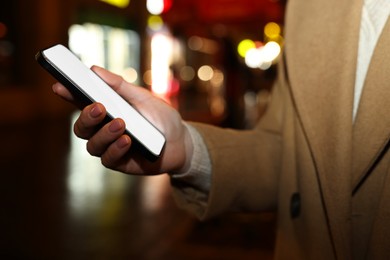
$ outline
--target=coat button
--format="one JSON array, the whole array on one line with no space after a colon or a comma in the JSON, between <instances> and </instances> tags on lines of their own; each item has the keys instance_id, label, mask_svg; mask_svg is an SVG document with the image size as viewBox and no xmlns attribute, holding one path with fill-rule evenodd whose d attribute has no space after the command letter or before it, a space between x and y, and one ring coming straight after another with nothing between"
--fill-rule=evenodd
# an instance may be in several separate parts
<instances>
[{"instance_id":1,"label":"coat button","mask_svg":"<svg viewBox=\"0 0 390 260\"><path fill-rule=\"evenodd\" d=\"M301 201L300 194L298 193L293 193L291 198L290 205L290 214L292 219L294 219L298 217L300 213L301 207Z\"/></svg>"}]
</instances>

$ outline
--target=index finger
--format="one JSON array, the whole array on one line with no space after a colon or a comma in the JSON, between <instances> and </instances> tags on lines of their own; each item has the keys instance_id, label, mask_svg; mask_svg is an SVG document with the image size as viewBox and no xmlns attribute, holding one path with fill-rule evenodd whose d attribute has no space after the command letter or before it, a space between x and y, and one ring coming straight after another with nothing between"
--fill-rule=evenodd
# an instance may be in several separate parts
<instances>
[{"instance_id":1,"label":"index finger","mask_svg":"<svg viewBox=\"0 0 390 260\"><path fill-rule=\"evenodd\" d=\"M61 84L62 83L57 82L52 85L52 90L55 94L68 101L69 102L73 103L75 102L75 98L73 96L66 87Z\"/></svg>"}]
</instances>

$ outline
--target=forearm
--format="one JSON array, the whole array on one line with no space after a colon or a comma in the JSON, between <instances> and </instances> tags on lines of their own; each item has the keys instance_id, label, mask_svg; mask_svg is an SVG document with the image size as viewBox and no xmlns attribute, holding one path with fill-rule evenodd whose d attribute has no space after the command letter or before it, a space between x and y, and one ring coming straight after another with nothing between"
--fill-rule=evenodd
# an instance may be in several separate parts
<instances>
[{"instance_id":1,"label":"forearm","mask_svg":"<svg viewBox=\"0 0 390 260\"><path fill-rule=\"evenodd\" d=\"M260 128L248 131L241 131L229 129L222 129L217 127L202 125L195 126L202 136L205 136L204 140L210 154L212 169L211 189L210 190L207 208L204 217L207 218L229 211L260 211L274 209L276 205L278 181L278 177L280 172L280 135Z\"/></svg>"},{"instance_id":2,"label":"forearm","mask_svg":"<svg viewBox=\"0 0 390 260\"><path fill-rule=\"evenodd\" d=\"M203 139L199 133L194 127L187 123L184 123L191 136L193 147L193 154L189 170L182 173L171 173L171 181L177 203L182 207L194 213L197 217L201 218L204 214L207 205L211 182L211 163L208 151Z\"/></svg>"},{"instance_id":3,"label":"forearm","mask_svg":"<svg viewBox=\"0 0 390 260\"><path fill-rule=\"evenodd\" d=\"M272 209L276 203L277 179L279 168L276 157L280 154L279 147L280 135L259 129L251 131L241 131L225 129L196 123L191 123L190 127L195 145L194 155L190 170L185 173L172 175L172 181L175 197L179 205L193 213L200 219L208 218L229 211L255 211Z\"/></svg>"}]
</instances>

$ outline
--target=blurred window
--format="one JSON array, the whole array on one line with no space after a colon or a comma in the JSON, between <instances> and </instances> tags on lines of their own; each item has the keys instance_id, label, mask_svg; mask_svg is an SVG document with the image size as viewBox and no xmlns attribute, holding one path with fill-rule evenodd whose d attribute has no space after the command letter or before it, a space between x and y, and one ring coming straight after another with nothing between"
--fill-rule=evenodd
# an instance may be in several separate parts
<instances>
[{"instance_id":1,"label":"blurred window","mask_svg":"<svg viewBox=\"0 0 390 260\"><path fill-rule=\"evenodd\" d=\"M87 66L98 65L124 77L128 81L132 83L139 83L140 53L140 37L135 31L103 25L91 23L87 23L83 24L75 24L70 27L69 32L69 47Z\"/></svg>"}]
</instances>

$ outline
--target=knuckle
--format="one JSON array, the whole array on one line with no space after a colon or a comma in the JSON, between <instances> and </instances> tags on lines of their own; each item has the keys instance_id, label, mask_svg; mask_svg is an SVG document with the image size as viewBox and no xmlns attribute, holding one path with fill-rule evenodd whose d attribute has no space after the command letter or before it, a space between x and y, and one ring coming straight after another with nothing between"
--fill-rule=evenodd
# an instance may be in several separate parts
<instances>
[{"instance_id":1,"label":"knuckle","mask_svg":"<svg viewBox=\"0 0 390 260\"><path fill-rule=\"evenodd\" d=\"M90 155L95 156L100 156L101 153L94 143L90 141L88 141L86 145L86 149Z\"/></svg>"},{"instance_id":2,"label":"knuckle","mask_svg":"<svg viewBox=\"0 0 390 260\"><path fill-rule=\"evenodd\" d=\"M112 168L114 165L112 157L110 153L110 152L107 151L107 152L102 155L101 158L101 164L106 167L108 168Z\"/></svg>"},{"instance_id":3,"label":"knuckle","mask_svg":"<svg viewBox=\"0 0 390 260\"><path fill-rule=\"evenodd\" d=\"M84 135L82 133L82 131L81 131L79 126L77 122L76 122L73 127L73 131L77 137L85 139Z\"/></svg>"},{"instance_id":4,"label":"knuckle","mask_svg":"<svg viewBox=\"0 0 390 260\"><path fill-rule=\"evenodd\" d=\"M79 138L86 139L90 137L90 133L87 130L87 129L83 123L83 121L79 118L75 123L73 129L74 132Z\"/></svg>"}]
</instances>

